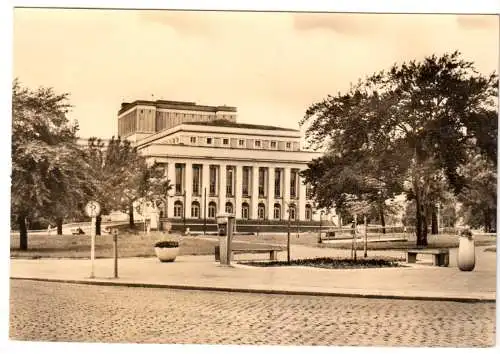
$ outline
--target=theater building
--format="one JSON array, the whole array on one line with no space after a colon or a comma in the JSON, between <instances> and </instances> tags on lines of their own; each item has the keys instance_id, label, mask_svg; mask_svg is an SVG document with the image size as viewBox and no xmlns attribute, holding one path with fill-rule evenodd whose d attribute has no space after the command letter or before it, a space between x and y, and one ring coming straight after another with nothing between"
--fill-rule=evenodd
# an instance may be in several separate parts
<instances>
[{"instance_id":1,"label":"theater building","mask_svg":"<svg viewBox=\"0 0 500 354\"><path fill-rule=\"evenodd\" d=\"M131 103L123 103L118 113L118 132L121 137L132 142L147 159L164 165L166 174L173 186L168 203L163 209L163 216L168 218L211 219L223 212L235 214L236 219L283 220L302 221L319 220L319 213L315 213L308 189L299 175L299 171L306 168L309 161L321 155L319 153L301 150L301 131L273 126L238 123L236 107L198 105L192 102L158 101L135 101Z\"/></svg>"}]
</instances>

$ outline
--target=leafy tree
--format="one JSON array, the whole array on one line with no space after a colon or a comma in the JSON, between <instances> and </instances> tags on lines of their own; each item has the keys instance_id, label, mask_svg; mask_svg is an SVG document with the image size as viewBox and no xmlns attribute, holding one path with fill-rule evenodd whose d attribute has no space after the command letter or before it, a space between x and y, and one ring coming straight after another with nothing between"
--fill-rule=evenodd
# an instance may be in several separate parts
<instances>
[{"instance_id":1,"label":"leafy tree","mask_svg":"<svg viewBox=\"0 0 500 354\"><path fill-rule=\"evenodd\" d=\"M431 186L442 177L454 193L458 194L465 185L465 178L459 167L466 163L468 150L473 143L491 162L496 163L497 111L498 79L496 73L484 77L474 69L473 63L463 60L458 52L439 57L431 56L420 62L411 61L374 74L352 86L347 93L328 97L324 100L309 107L301 124L309 123L306 135L311 146L317 149L325 147L328 152L324 158L311 164L305 176L312 184L316 198L326 204L341 200L342 191L350 191L353 187L348 180L344 185L338 182L342 177L339 173L345 169L350 169L366 178L377 177L377 173L357 168L357 156L362 156L364 161L390 161L394 168L394 173L388 180L399 185L407 181L405 192L416 201L416 233L418 246L427 246L428 207L432 199ZM382 163L380 172L386 173ZM355 195L359 196L362 191L358 190ZM342 169L333 169L340 165ZM327 161L333 158L335 162ZM329 178L335 182L329 183Z\"/></svg>"},{"instance_id":2,"label":"leafy tree","mask_svg":"<svg viewBox=\"0 0 500 354\"><path fill-rule=\"evenodd\" d=\"M90 138L88 142L87 153L94 169L94 177L97 181L97 187L95 191L95 198L101 205L101 214L115 210L128 210L129 214L129 224L131 228L135 228L134 221L134 215L133 202L146 195L147 187L148 171L145 159L128 140L112 137L106 147L100 139ZM96 234L100 234L100 216L98 216L96 222Z\"/></svg>"},{"instance_id":3,"label":"leafy tree","mask_svg":"<svg viewBox=\"0 0 500 354\"><path fill-rule=\"evenodd\" d=\"M40 88L33 90L22 87L17 79L13 82L12 93L12 174L11 197L11 211L17 222L20 233L20 248L25 251L28 247L28 239L26 223L26 218L63 218L78 209L78 205L85 194L92 189L92 182L89 176L90 171L88 163L76 143L77 124L71 124L66 115L70 107L68 100L68 94L56 94L52 88Z\"/></svg>"},{"instance_id":4,"label":"leafy tree","mask_svg":"<svg viewBox=\"0 0 500 354\"><path fill-rule=\"evenodd\" d=\"M466 185L458 196L458 200L462 203L463 215L466 223L473 227L484 227L485 232L491 232L496 229L496 219L497 209L496 205L497 199L497 177L496 168L493 163L483 156L476 154L463 169L466 180Z\"/></svg>"},{"instance_id":5,"label":"leafy tree","mask_svg":"<svg viewBox=\"0 0 500 354\"><path fill-rule=\"evenodd\" d=\"M163 165L155 161L151 166L149 166L146 172L146 181L147 183L144 189L144 198L152 202L156 207L160 207L161 205L166 206L168 203L169 192L173 187L170 181L166 176L165 169Z\"/></svg>"}]
</instances>

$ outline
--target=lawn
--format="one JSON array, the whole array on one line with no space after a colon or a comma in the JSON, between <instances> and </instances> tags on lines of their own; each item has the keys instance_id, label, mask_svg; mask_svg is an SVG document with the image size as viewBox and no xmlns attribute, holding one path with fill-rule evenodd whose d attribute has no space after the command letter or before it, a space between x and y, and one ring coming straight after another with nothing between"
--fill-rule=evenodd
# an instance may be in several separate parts
<instances>
[{"instance_id":1,"label":"lawn","mask_svg":"<svg viewBox=\"0 0 500 354\"><path fill-rule=\"evenodd\" d=\"M22 258L90 258L90 252L91 238L87 235L55 235L53 234L49 236L45 233L33 233L28 236L28 251L23 251L19 250L19 238L18 234L11 234L11 240L10 251L11 257ZM162 240L165 234L158 232L152 232L148 235L141 233L123 233L119 235L118 242L118 249L119 257L146 257L155 256L153 245L157 241ZM179 255L214 255L214 248L219 242L217 238L207 240L199 237L187 237L173 234L168 237L180 241L180 250ZM109 235L96 236L95 252L97 258L113 258L113 237Z\"/></svg>"},{"instance_id":2,"label":"lawn","mask_svg":"<svg viewBox=\"0 0 500 354\"><path fill-rule=\"evenodd\" d=\"M298 235L295 233L291 233L290 240L291 244L325 248L350 249L352 242L348 234L342 234L337 236L334 243L318 243L318 237L317 233L303 233ZM368 238L378 242L368 242L367 247L368 250L402 250L416 247L416 240L400 241L378 241L379 237L384 238L402 239L409 236L401 233L397 234L395 233L383 235L369 233ZM263 243L284 246L287 242L287 234L261 234L259 235L235 235L233 240L254 243ZM428 235L428 248L457 248L459 243L459 239L458 235L452 234L442 234L438 235ZM496 237L491 235L481 235L479 234L474 236L476 246L491 246L496 245ZM358 250L363 248L364 239L359 238L357 244ZM209 238L217 239L217 236L209 236Z\"/></svg>"},{"instance_id":3,"label":"lawn","mask_svg":"<svg viewBox=\"0 0 500 354\"><path fill-rule=\"evenodd\" d=\"M29 234L29 249L25 251L19 251L19 234L11 234L11 257L36 258L40 257L55 258L90 258L90 237L86 235L48 235L42 232ZM124 232L119 235L118 243L119 257L147 257L154 256L153 244L163 238L166 234L159 232L151 232L148 236L141 232ZM175 234L169 236L180 241L180 255L214 255L214 248L219 242L219 236L182 236ZM286 246L287 240L286 234L260 234L258 235L235 235L233 240L234 245L242 246L250 244L255 245L273 245ZM347 239L333 243L324 243L318 244L318 238L316 233L304 233L299 235L292 233L290 239L292 245L302 245L314 247L351 249L351 241ZM368 242L368 250L402 250L416 247L415 241L385 241L381 242ZM442 234L437 236L430 234L428 239L429 243L428 248L457 248L459 240L457 235ZM113 241L111 235L96 236L96 258L113 258ZM475 235L475 243L478 247L482 245L491 246L496 246L496 237L489 235ZM363 249L363 240L359 238L357 247L359 251ZM395 234L386 236L399 237L404 236Z\"/></svg>"},{"instance_id":4,"label":"lawn","mask_svg":"<svg viewBox=\"0 0 500 354\"><path fill-rule=\"evenodd\" d=\"M455 234L442 234L438 235L428 235L428 244L427 248L457 248L459 245L459 236ZM416 240L408 240L406 241L391 241L369 242L367 244L367 250L403 250L416 247ZM496 236L476 234L474 238L476 246L489 246L496 245ZM351 249L352 245L351 240L345 240L345 242L325 243L320 244L319 247L343 249ZM357 248L359 249L363 249L364 245L363 239L358 239ZM398 237L398 235L389 235L385 237L391 236ZM399 235L401 238L403 235Z\"/></svg>"}]
</instances>

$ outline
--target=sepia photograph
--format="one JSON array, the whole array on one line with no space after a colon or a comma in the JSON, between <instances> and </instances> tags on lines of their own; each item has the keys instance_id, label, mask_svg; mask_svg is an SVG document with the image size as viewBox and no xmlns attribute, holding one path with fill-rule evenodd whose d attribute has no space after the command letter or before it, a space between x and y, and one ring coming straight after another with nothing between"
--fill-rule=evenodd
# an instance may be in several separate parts
<instances>
[{"instance_id":1,"label":"sepia photograph","mask_svg":"<svg viewBox=\"0 0 500 354\"><path fill-rule=\"evenodd\" d=\"M13 6L12 11L12 67L9 99L10 133L6 133L10 171L8 211L10 229L8 283L8 342L215 345L212 350L230 345L272 348L266 346L385 348L495 348L497 344L496 316L497 258L497 167L499 87L499 15L493 13L391 13L387 12L169 8L165 8L47 7Z\"/></svg>"}]
</instances>

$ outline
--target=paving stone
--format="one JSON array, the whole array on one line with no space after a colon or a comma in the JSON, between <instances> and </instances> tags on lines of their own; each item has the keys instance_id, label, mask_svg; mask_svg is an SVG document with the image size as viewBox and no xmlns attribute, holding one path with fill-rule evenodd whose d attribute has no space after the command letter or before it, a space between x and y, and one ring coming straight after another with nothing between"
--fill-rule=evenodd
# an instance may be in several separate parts
<instances>
[{"instance_id":1,"label":"paving stone","mask_svg":"<svg viewBox=\"0 0 500 354\"><path fill-rule=\"evenodd\" d=\"M85 285L20 280L12 280L10 302L10 338L14 340L126 343L232 344L391 346L423 346L478 347L493 346L495 342L495 317L496 305L492 303L473 303L333 297L254 294Z\"/></svg>"}]
</instances>

